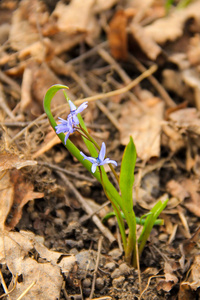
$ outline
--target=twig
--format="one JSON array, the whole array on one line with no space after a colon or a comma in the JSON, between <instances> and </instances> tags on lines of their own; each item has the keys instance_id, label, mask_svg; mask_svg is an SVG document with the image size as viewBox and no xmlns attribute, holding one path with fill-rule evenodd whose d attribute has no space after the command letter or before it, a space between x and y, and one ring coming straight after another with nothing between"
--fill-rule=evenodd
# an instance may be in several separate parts
<instances>
[{"instance_id":1,"label":"twig","mask_svg":"<svg viewBox=\"0 0 200 300\"><path fill-rule=\"evenodd\" d=\"M15 290L17 283L18 278L18 274L16 274L16 278L15 279L13 288L8 292L7 293L0 296L0 299L6 296L10 296L8 295L11 294L13 290ZM3 279L2 273L1 275ZM9 298L10 300L10 297ZM1 273L1 271L0 272Z\"/></svg>"},{"instance_id":2,"label":"twig","mask_svg":"<svg viewBox=\"0 0 200 300\"><path fill-rule=\"evenodd\" d=\"M96 179L88 177L89 176L82 175L78 173L72 172L74 171L67 170L65 169L52 164L45 162L38 161L37 164L54 170L59 171L77 179L90 182L92 183L96 183L97 182Z\"/></svg>"},{"instance_id":3,"label":"twig","mask_svg":"<svg viewBox=\"0 0 200 300\"><path fill-rule=\"evenodd\" d=\"M58 173L58 174L65 183L69 190L71 190L75 196L82 206L86 213L90 215L93 213L92 209L87 203L81 195L73 185L63 173L59 172ZM103 234L109 241L111 243L115 242L115 238L112 234L102 223L99 218L95 215L91 217L93 218L92 219L95 224Z\"/></svg>"},{"instance_id":4,"label":"twig","mask_svg":"<svg viewBox=\"0 0 200 300\"><path fill-rule=\"evenodd\" d=\"M74 103L77 105L79 105L86 101L89 102L96 101L96 100L108 98L125 93L130 90L138 84L144 79L148 77L154 73L157 69L157 65L152 65L152 66L132 81L125 87L106 93L102 93L89 97L77 100Z\"/></svg>"},{"instance_id":5,"label":"twig","mask_svg":"<svg viewBox=\"0 0 200 300\"><path fill-rule=\"evenodd\" d=\"M5 293L6 294L2 295L3 297L5 295L6 297L7 295L9 299L11 299L9 293L8 289L4 280L4 278L0 269L0 273L1 283L5 292Z\"/></svg>"},{"instance_id":6,"label":"twig","mask_svg":"<svg viewBox=\"0 0 200 300\"><path fill-rule=\"evenodd\" d=\"M92 286L90 294L89 299L92 299L94 293L95 285L95 284L97 273L99 263L101 250L102 246L102 240L103 240L102 236L101 236L98 242L98 247L97 258L95 267L93 279Z\"/></svg>"},{"instance_id":7,"label":"twig","mask_svg":"<svg viewBox=\"0 0 200 300\"><path fill-rule=\"evenodd\" d=\"M165 276L163 275L154 275L150 277L149 276L148 282L145 288L142 292L139 297L139 300L141 300L142 295L146 292L149 286L150 282L152 278L165 278Z\"/></svg>"},{"instance_id":8,"label":"twig","mask_svg":"<svg viewBox=\"0 0 200 300\"><path fill-rule=\"evenodd\" d=\"M0 105L1 107L9 117L13 120L15 120L15 117L13 113L10 109L6 102L4 97L2 85L0 83Z\"/></svg>"},{"instance_id":9,"label":"twig","mask_svg":"<svg viewBox=\"0 0 200 300\"><path fill-rule=\"evenodd\" d=\"M82 224L86 222L88 220L93 216L95 215L105 207L110 204L110 201L107 201L103 204L96 210L90 215L81 217L79 220L80 223Z\"/></svg>"},{"instance_id":10,"label":"twig","mask_svg":"<svg viewBox=\"0 0 200 300\"><path fill-rule=\"evenodd\" d=\"M157 66L156 65L152 65L151 67L142 74L135 79L129 84L125 87L106 93L102 93L89 97L88 97L74 101L75 106L76 105L79 105L86 101L89 102L95 101L99 99L103 100L104 99L118 95L125 93L132 89L132 88L138 84L144 79L148 77L152 74L157 70ZM46 113L44 113L32 122L25 128L19 132L16 136L14 136L10 143L11 143L21 136L24 133L39 121L46 117ZM66 104L65 104L58 107L54 110L51 111L54 111L66 107Z\"/></svg>"},{"instance_id":11,"label":"twig","mask_svg":"<svg viewBox=\"0 0 200 300\"><path fill-rule=\"evenodd\" d=\"M102 43L96 46L95 46L91 49L75 58L70 60L70 61L66 63L66 66L69 65L78 63L84 60L85 59L90 58L90 57L98 52L98 50L106 46L107 44L108 46L108 42L106 41L107 42L102 42Z\"/></svg>"},{"instance_id":12,"label":"twig","mask_svg":"<svg viewBox=\"0 0 200 300\"><path fill-rule=\"evenodd\" d=\"M11 86L12 89L16 91L20 96L21 93L21 89L19 85L12 79L0 70L0 81L2 81L6 83Z\"/></svg>"},{"instance_id":13,"label":"twig","mask_svg":"<svg viewBox=\"0 0 200 300\"><path fill-rule=\"evenodd\" d=\"M150 75L148 79L156 89L159 93L160 95L163 99L168 107L176 107L176 104L163 87L154 76ZM145 72L147 69L143 66L141 62L136 59L133 55L129 54L129 58L136 66L140 72Z\"/></svg>"},{"instance_id":14,"label":"twig","mask_svg":"<svg viewBox=\"0 0 200 300\"><path fill-rule=\"evenodd\" d=\"M31 285L30 283L30 286L16 299L19 300L20 300L28 293L31 288L35 285L36 281L34 281L34 283L33 281Z\"/></svg>"},{"instance_id":15,"label":"twig","mask_svg":"<svg viewBox=\"0 0 200 300\"><path fill-rule=\"evenodd\" d=\"M98 52L98 53L105 61L111 65L113 69L117 72L120 77L121 77L125 84L129 84L131 81L130 77L127 75L125 71L121 68L120 64L116 62L116 61L107 51L103 49L99 49Z\"/></svg>"}]
</instances>

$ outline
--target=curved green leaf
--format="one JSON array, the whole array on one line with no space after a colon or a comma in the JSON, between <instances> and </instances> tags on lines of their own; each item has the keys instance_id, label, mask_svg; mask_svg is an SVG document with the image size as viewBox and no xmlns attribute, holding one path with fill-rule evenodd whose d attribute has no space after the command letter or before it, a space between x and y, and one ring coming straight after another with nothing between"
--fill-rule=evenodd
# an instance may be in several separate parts
<instances>
[{"instance_id":1,"label":"curved green leaf","mask_svg":"<svg viewBox=\"0 0 200 300\"><path fill-rule=\"evenodd\" d=\"M134 180L134 172L136 160L136 150L132 137L130 137L130 140L124 151L121 167L120 176L119 187L120 185L121 194L125 205L128 211L132 209L133 205L132 196L132 192Z\"/></svg>"}]
</instances>

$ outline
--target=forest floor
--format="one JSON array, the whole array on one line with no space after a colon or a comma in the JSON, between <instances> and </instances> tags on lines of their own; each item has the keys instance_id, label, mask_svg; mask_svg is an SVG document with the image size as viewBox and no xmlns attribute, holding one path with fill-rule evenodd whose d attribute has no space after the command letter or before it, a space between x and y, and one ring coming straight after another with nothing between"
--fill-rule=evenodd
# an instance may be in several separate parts
<instances>
[{"instance_id":1,"label":"forest floor","mask_svg":"<svg viewBox=\"0 0 200 300\"><path fill-rule=\"evenodd\" d=\"M42 0L1 0L0 5L0 119L1 126L0 163L0 275L1 281L0 298L12 300L25 299L60 300L97 299L101 300L116 299L133 299L148 300L167 299L192 300L200 298L200 250L199 246L200 230L200 70L200 1L191 1L185 6L183 1L177 1L167 6L170 1L141 0L83 0L60 1ZM140 259L140 268L136 269L126 263L116 219L111 217L106 224L100 221L106 214L112 211L101 186L82 165L70 154L52 129L43 108L43 99L48 89L55 84L68 85L67 95L76 105L88 100L88 107L82 115L90 133L100 145L105 141L108 157L118 162L115 172L119 173L123 151L132 135L137 150L133 202L135 214L140 217L148 212L158 200L169 200L167 206L158 218L164 219L164 225L154 227ZM52 108L56 122L60 116L66 119L70 109L61 90L55 96L52 102ZM89 154L81 137L76 132L69 137L79 150ZM110 179L118 187L108 167L104 167ZM141 232L142 225L137 225L137 234Z\"/></svg>"}]
</instances>

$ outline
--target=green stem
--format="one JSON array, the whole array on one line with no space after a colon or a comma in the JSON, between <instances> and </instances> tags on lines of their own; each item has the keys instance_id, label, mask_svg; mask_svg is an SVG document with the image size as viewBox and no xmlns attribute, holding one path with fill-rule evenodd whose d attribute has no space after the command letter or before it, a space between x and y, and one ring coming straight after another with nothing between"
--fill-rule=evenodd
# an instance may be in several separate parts
<instances>
[{"instance_id":1,"label":"green stem","mask_svg":"<svg viewBox=\"0 0 200 300\"><path fill-rule=\"evenodd\" d=\"M113 207L114 212L115 210L115 215L116 215L120 231L124 248L125 252L126 250L127 244L125 230L123 218L122 219L121 213L118 207L112 199L108 194L104 185L103 177L102 174L101 167L99 167L101 182L104 192L106 196L111 203Z\"/></svg>"},{"instance_id":2,"label":"green stem","mask_svg":"<svg viewBox=\"0 0 200 300\"><path fill-rule=\"evenodd\" d=\"M135 215L133 209L131 210L124 209L123 211L129 228L129 232L127 240L127 246L125 250L125 259L129 264L133 263L133 267L137 267L137 258L136 253L137 255L136 248L136 242L137 244L136 235L136 220Z\"/></svg>"},{"instance_id":3,"label":"green stem","mask_svg":"<svg viewBox=\"0 0 200 300\"><path fill-rule=\"evenodd\" d=\"M135 217L136 219L136 224L144 226L143 225L145 224L146 220L144 217ZM114 216L116 216L115 213L116 212L111 212L107 214L102 220L102 222L104 222L108 220L110 218ZM157 219L154 223L154 225L162 225L164 224L164 220L162 219ZM125 217L122 211L121 213L122 216L125 220Z\"/></svg>"},{"instance_id":4,"label":"green stem","mask_svg":"<svg viewBox=\"0 0 200 300\"><path fill-rule=\"evenodd\" d=\"M100 147L97 143L84 128L79 124L80 128L88 138L95 146L99 151L100 149ZM109 164L109 166L115 177L119 185L119 178L115 170L112 165L113 164Z\"/></svg>"}]
</instances>

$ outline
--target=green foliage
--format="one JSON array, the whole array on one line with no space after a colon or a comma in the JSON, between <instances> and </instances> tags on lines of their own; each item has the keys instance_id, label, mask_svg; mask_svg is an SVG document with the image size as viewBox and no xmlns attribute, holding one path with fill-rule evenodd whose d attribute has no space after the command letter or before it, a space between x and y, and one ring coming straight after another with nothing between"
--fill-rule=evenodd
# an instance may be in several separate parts
<instances>
[{"instance_id":1,"label":"green foliage","mask_svg":"<svg viewBox=\"0 0 200 300\"><path fill-rule=\"evenodd\" d=\"M141 254L151 231L154 225L159 225L163 224L163 220L157 219L160 214L167 204L167 199L163 204L160 200L155 205L150 212L140 218L136 218L133 208L133 200L132 196L134 180L134 174L136 159L136 151L132 136L124 151L121 166L119 184L121 195L120 194L109 180L102 164L99 164L95 173L92 173L91 169L93 158L97 158L100 147L90 135L84 122L80 114L77 114L79 123L79 127L73 127L72 131L77 130L82 136L84 142L91 156L91 163L88 159L83 160L83 157L80 153L79 149L68 139L65 146L65 133L58 134L61 141L71 154L75 156L80 163L102 184L105 194L110 201L112 205L114 212L108 215L103 219L107 219L114 215L118 218L117 219L123 243L125 254L125 258L127 262L137 266L137 262L136 264L137 242L139 246L139 256ZM51 112L51 102L56 92L62 89L66 90L69 87L62 85L54 85L48 89L44 99L44 109L49 119L51 125L56 133L55 127L58 126ZM144 226L138 241L136 239L136 223ZM129 229L128 236L126 236L125 229L125 221L126 221ZM111 170L117 179L119 178L111 164ZM68 102L69 100L64 90L65 97ZM70 125L67 122L67 131Z\"/></svg>"}]
</instances>

